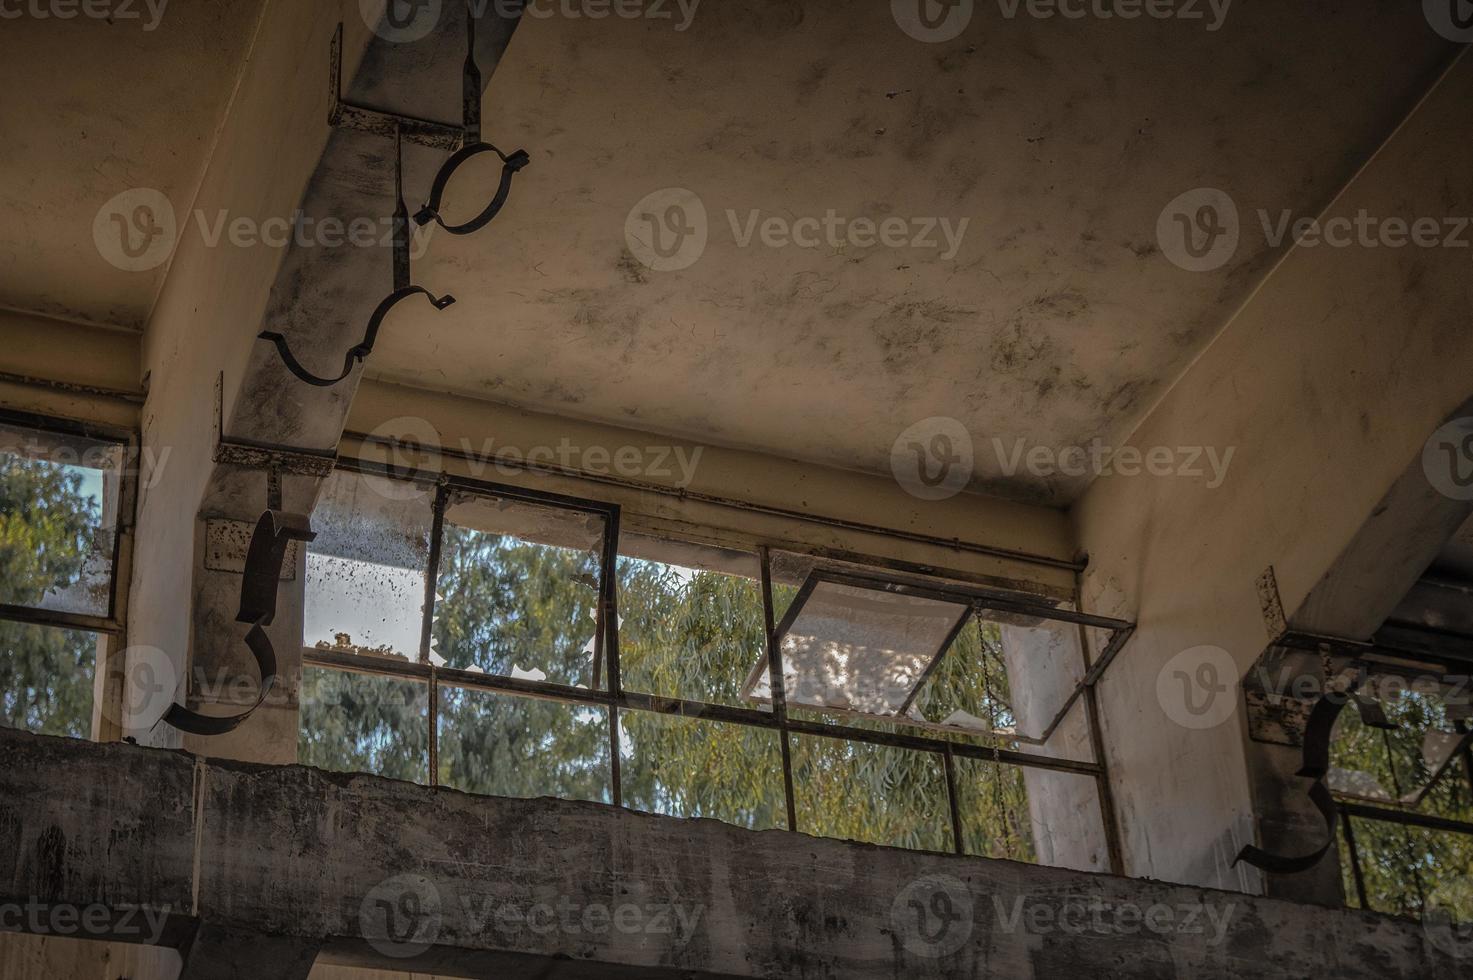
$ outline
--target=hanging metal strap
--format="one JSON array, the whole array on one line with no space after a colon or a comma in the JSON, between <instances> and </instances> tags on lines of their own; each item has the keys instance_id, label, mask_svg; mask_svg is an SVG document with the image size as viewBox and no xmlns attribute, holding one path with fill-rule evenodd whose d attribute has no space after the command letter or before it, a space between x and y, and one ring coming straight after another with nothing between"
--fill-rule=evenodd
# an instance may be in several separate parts
<instances>
[{"instance_id":1,"label":"hanging metal strap","mask_svg":"<svg viewBox=\"0 0 1473 980\"><path fill-rule=\"evenodd\" d=\"M279 582L290 543L294 541L307 542L315 538L307 517L268 510L259 519L248 548L242 584L240 607L235 621L251 624L244 641L255 658L261 680L258 698L254 704L239 714L224 717L203 715L175 703L161 720L184 733L202 736L218 736L234 730L265 702L278 681L278 667L275 651L263 627L270 625L275 615Z\"/></svg>"},{"instance_id":2,"label":"hanging metal strap","mask_svg":"<svg viewBox=\"0 0 1473 980\"><path fill-rule=\"evenodd\" d=\"M517 150L509 155L481 139L482 77L476 60L474 3L466 2L468 50L463 77L463 147L446 160L434 179L429 200L415 215L416 224L422 226L434 221L447 232L458 236L471 234L485 227L496 217L507 201L514 176L529 163L530 158L525 150ZM447 224L441 213L445 191L454 174L469 160L487 152L496 154L503 164L499 185L490 203L475 218L460 224Z\"/></svg>"},{"instance_id":3,"label":"hanging metal strap","mask_svg":"<svg viewBox=\"0 0 1473 980\"><path fill-rule=\"evenodd\" d=\"M292 353L284 335L274 331L263 331L257 338L272 342L287 369L302 382L318 387L330 387L341 382L371 354L381 326L392 309L402 301L416 294L425 295L435 310L442 310L456 302L452 294L438 297L423 287L411 285L411 268L408 213L403 194L403 161L401 132L395 127L395 195L396 207L392 223L393 245L393 292L379 303L369 320L363 340L345 353L342 372L334 377L318 376L307 370Z\"/></svg>"}]
</instances>

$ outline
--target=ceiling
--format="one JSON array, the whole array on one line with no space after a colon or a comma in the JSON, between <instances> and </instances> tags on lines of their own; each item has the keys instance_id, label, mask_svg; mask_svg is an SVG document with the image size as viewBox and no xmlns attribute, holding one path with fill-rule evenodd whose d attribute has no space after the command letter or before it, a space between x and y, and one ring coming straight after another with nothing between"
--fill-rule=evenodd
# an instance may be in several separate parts
<instances>
[{"instance_id":1,"label":"ceiling","mask_svg":"<svg viewBox=\"0 0 1473 980\"><path fill-rule=\"evenodd\" d=\"M532 154L496 224L469 239L434 238L415 277L461 300L442 314L414 311L387 328L368 370L388 380L859 470L887 473L893 442L908 425L935 415L961 420L977 448L976 490L1058 505L1070 503L1089 480L1005 474L992 440L1059 447L1122 439L1249 293L1270 259L1255 208L1316 215L1405 115L1453 53L1410 3L1364 3L1353 18L1332 2L1234 5L1220 30L1182 21L1010 20L981 3L968 30L952 43L920 43L899 31L888 4L825 0L769 0L753 4L702 4L685 32L662 20L525 18L491 81L485 110L487 139ZM955 257L937 248L739 246L727 211L743 234L754 208L761 215L971 219ZM1244 213L1243 242L1233 262L1213 273L1183 272L1158 251L1156 220L1173 196L1205 185L1228 191ZM625 218L645 195L670 186L694 191L708 212L709 241L698 261L681 271L653 271L628 248ZM472 194L462 184L456 216L479 210L492 169Z\"/></svg>"},{"instance_id":2,"label":"ceiling","mask_svg":"<svg viewBox=\"0 0 1473 980\"><path fill-rule=\"evenodd\" d=\"M177 215L186 216L252 35L263 0L199 0L163 4L138 2L111 5L122 14L111 21L78 16L63 20L25 16L3 20L4 55L0 62L0 131L6 135L0 158L0 210L8 219L0 225L0 307L43 313L53 317L138 330L147 322L167 266L132 272L107 263L93 240L94 218L114 196L134 189L155 190L168 199ZM46 4L27 3L25 9L48 9Z\"/></svg>"},{"instance_id":3,"label":"ceiling","mask_svg":"<svg viewBox=\"0 0 1473 980\"><path fill-rule=\"evenodd\" d=\"M1090 479L1007 473L996 449L1119 442L1251 292L1274 258L1253 211L1317 213L1404 117L1456 51L1425 24L1418 4L1365 1L1351 18L1329 0L1233 5L1218 31L1199 21L1006 18L1007 4L977 4L969 27L953 41L926 44L903 33L886 3L780 0L698 4L686 30L680 5L667 0L671 20L526 16L488 87L486 137L532 155L499 219L473 237L433 236L415 279L460 301L441 314L409 303L384 326L369 374L409 385L862 471L887 473L896 436L931 415L960 420L976 446L975 490L1054 505L1071 503ZM93 217L121 189L157 188L185 218L259 14L260 0L169 4L162 30L82 19L6 21L5 42L28 57L0 59L0 85L29 97L0 102L8 148L0 157L0 203L15 219L0 227L0 306L135 329L145 324L166 268L125 273L98 257ZM1213 272L1184 272L1160 253L1155 230L1164 205L1180 193L1208 185L1230 193L1243 215L1243 241L1232 260ZM941 247L774 246L736 241L751 220L825 218L905 219L908 238L939 219L967 227L954 255ZM632 252L625 222L640 199L663 188L689 188L706 207L709 239L698 261L674 272L649 268ZM489 167L451 187L449 217L477 212L496 173Z\"/></svg>"}]
</instances>

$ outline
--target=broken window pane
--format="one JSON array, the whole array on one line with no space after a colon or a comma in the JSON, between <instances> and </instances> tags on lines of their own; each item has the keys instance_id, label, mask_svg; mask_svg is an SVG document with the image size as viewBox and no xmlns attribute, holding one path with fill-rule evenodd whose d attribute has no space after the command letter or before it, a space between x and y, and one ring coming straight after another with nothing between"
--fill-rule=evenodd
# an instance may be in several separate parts
<instances>
[{"instance_id":1,"label":"broken window pane","mask_svg":"<svg viewBox=\"0 0 1473 980\"><path fill-rule=\"evenodd\" d=\"M304 635L306 645L317 649L419 660L432 513L432 491L407 483L338 470L328 479L311 519L316 538L308 547Z\"/></svg>"},{"instance_id":2,"label":"broken window pane","mask_svg":"<svg viewBox=\"0 0 1473 980\"><path fill-rule=\"evenodd\" d=\"M442 666L579 687L607 690L607 665L595 663L596 612L599 604L605 520L597 514L494 497L458 493L453 495L445 514L435 612L433 661Z\"/></svg>"},{"instance_id":3,"label":"broken window pane","mask_svg":"<svg viewBox=\"0 0 1473 980\"><path fill-rule=\"evenodd\" d=\"M785 691L788 704L889 718L907 711L916 692L969 613L969 604L893 592L884 589L817 580L781 638ZM758 669L752 673L754 697L771 698L768 672Z\"/></svg>"},{"instance_id":4,"label":"broken window pane","mask_svg":"<svg viewBox=\"0 0 1473 980\"><path fill-rule=\"evenodd\" d=\"M44 735L90 738L92 734L94 677L98 656L99 634L0 620L0 725Z\"/></svg>"},{"instance_id":5,"label":"broken window pane","mask_svg":"<svg viewBox=\"0 0 1473 980\"><path fill-rule=\"evenodd\" d=\"M106 618L111 612L114 550L119 507L124 447L118 444L0 423L0 603Z\"/></svg>"},{"instance_id":6,"label":"broken window pane","mask_svg":"<svg viewBox=\"0 0 1473 980\"><path fill-rule=\"evenodd\" d=\"M611 803L610 735L607 709L444 686L440 690L438 754L440 784L475 794L521 798L551 797Z\"/></svg>"},{"instance_id":7,"label":"broken window pane","mask_svg":"<svg viewBox=\"0 0 1473 980\"><path fill-rule=\"evenodd\" d=\"M770 702L755 702L741 695L754 663L767 664L759 559L752 554L623 533L618 564L621 680L624 690L694 701L771 710Z\"/></svg>"},{"instance_id":8,"label":"broken window pane","mask_svg":"<svg viewBox=\"0 0 1473 980\"><path fill-rule=\"evenodd\" d=\"M428 781L428 742L429 738L427 686L423 683L329 669L303 667L298 759L302 764L339 772L361 772L420 783Z\"/></svg>"},{"instance_id":9,"label":"broken window pane","mask_svg":"<svg viewBox=\"0 0 1473 980\"><path fill-rule=\"evenodd\" d=\"M771 730L628 710L620 714L623 803L630 808L677 817L714 819L753 830L786 828L786 812L779 733Z\"/></svg>"},{"instance_id":10,"label":"broken window pane","mask_svg":"<svg viewBox=\"0 0 1473 980\"><path fill-rule=\"evenodd\" d=\"M938 754L806 735L791 737L798 830L807 834L911 849L946 852L954 850L943 762Z\"/></svg>"}]
</instances>

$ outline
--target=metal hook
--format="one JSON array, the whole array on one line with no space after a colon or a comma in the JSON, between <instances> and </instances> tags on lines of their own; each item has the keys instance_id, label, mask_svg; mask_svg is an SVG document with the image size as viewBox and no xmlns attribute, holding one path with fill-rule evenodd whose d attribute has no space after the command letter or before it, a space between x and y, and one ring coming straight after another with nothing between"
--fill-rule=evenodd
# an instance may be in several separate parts
<instances>
[{"instance_id":1,"label":"metal hook","mask_svg":"<svg viewBox=\"0 0 1473 980\"><path fill-rule=\"evenodd\" d=\"M393 249L393 292L381 302L370 317L363 340L346 352L342 372L334 377L317 376L306 369L292 353L284 335L274 331L265 331L258 335L258 339L271 341L288 370L305 383L319 387L331 387L346 379L356 366L371 354L383 321L397 304L413 295L424 294L436 310L442 310L456 302L453 295L438 297L423 287L411 285L411 262L409 246L409 220L403 193L402 135L396 125L395 136L395 192L396 206L392 221Z\"/></svg>"}]
</instances>

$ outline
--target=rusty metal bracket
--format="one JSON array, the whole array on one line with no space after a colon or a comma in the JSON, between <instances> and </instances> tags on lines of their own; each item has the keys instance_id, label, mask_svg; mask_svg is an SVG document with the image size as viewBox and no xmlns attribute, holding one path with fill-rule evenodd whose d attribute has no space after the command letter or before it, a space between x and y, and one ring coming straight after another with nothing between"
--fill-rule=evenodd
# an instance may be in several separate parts
<instances>
[{"instance_id":1,"label":"rusty metal bracket","mask_svg":"<svg viewBox=\"0 0 1473 980\"><path fill-rule=\"evenodd\" d=\"M514 176L529 163L530 158L525 150L517 150L509 155L481 139L482 77L475 56L475 32L476 18L473 4L467 3L467 39L468 45L463 84L463 145L442 166L434 179L428 203L415 215L415 222L422 226L433 220L448 233L459 236L471 234L485 227L499 214L508 197ZM459 224L448 224L441 215L444 192L453 175L469 160L485 153L493 153L501 159L503 164L499 185L491 201L476 217Z\"/></svg>"},{"instance_id":2,"label":"rusty metal bracket","mask_svg":"<svg viewBox=\"0 0 1473 980\"><path fill-rule=\"evenodd\" d=\"M380 303L370 317L363 340L346 351L342 371L335 377L317 376L306 369L292 353L284 335L274 331L263 331L257 338L272 342L287 369L301 381L317 387L331 387L346 379L358 365L370 355L384 320L396 305L416 294L423 294L436 310L443 310L455 302L455 298L448 294L439 298L424 287L411 285L411 261L409 251L408 213L403 194L403 170L402 137L396 135L395 186L396 209L393 218L393 291Z\"/></svg>"},{"instance_id":3,"label":"rusty metal bracket","mask_svg":"<svg viewBox=\"0 0 1473 980\"><path fill-rule=\"evenodd\" d=\"M182 732L200 736L218 736L234 730L265 702L279 680L276 655L264 628L272 623L275 617L279 579L291 542L309 542L315 538L307 517L267 510L260 517L248 549L243 577L240 606L236 622L251 624L244 641L255 657L261 681L257 701L243 712L229 716L207 716L174 703L161 720Z\"/></svg>"}]
</instances>

